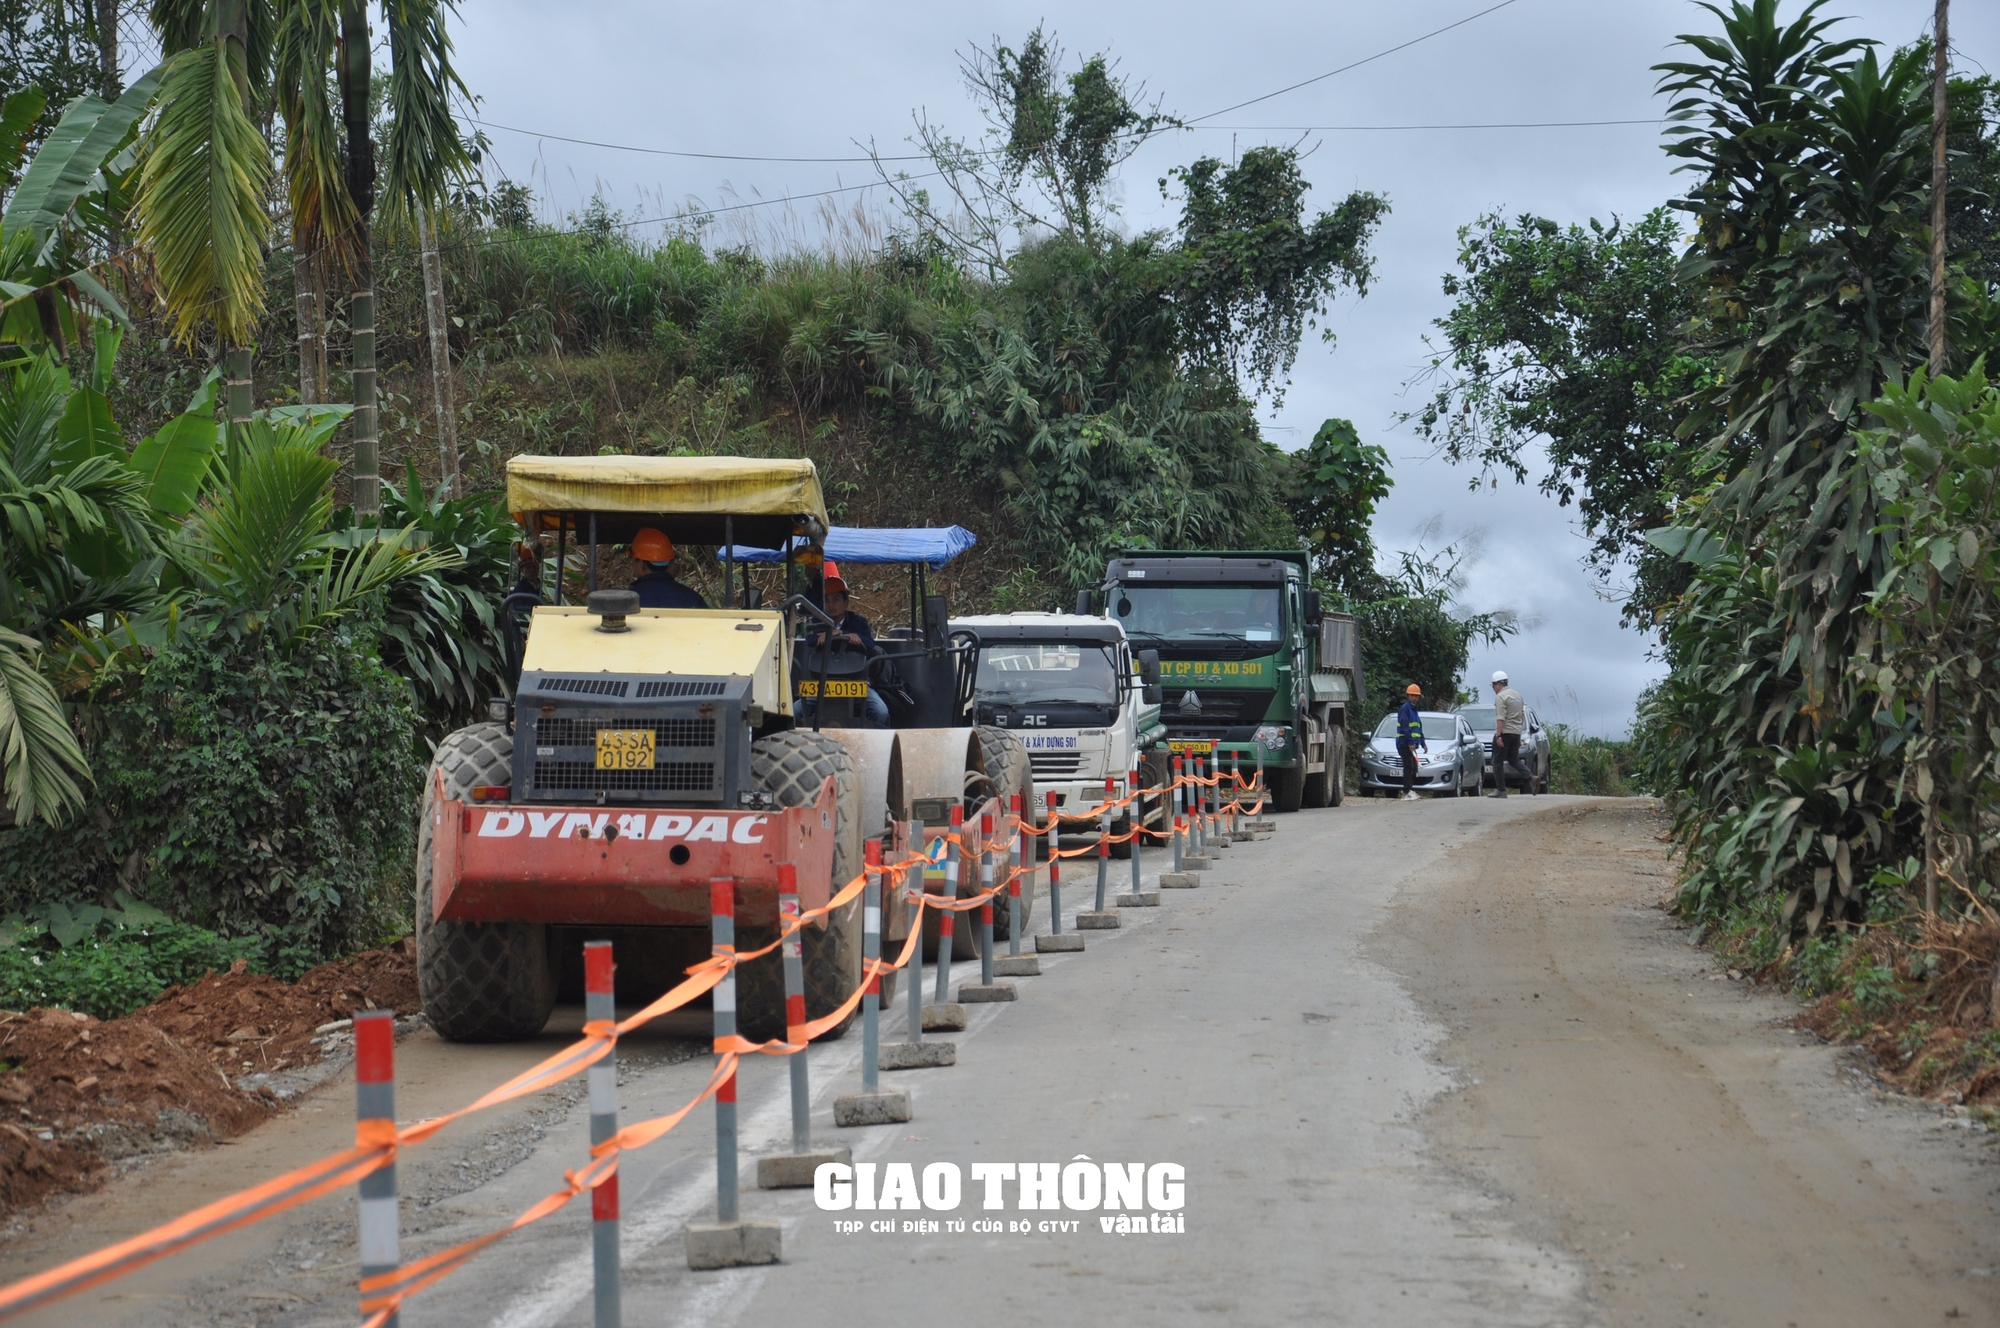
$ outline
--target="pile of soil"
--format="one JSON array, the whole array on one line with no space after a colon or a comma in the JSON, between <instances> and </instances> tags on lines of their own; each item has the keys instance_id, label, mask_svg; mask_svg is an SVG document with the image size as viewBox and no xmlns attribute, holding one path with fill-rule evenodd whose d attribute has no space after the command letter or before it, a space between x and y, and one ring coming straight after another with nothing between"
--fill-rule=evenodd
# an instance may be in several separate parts
<instances>
[{"instance_id":1,"label":"pile of soil","mask_svg":"<svg viewBox=\"0 0 2000 1328\"><path fill-rule=\"evenodd\" d=\"M291 984L248 971L244 963L186 986L167 989L151 1006L107 1022L66 1010L0 1011L0 1129L0 1211L11 1211L52 1194L94 1187L110 1162L241 1135L284 1106L268 1085L240 1088L235 1077L307 1066L322 1058L315 1032L358 1011L382 1007L403 1015L418 1009L414 943L406 942L320 966Z\"/></svg>"},{"instance_id":2,"label":"pile of soil","mask_svg":"<svg viewBox=\"0 0 2000 1328\"><path fill-rule=\"evenodd\" d=\"M1828 1040L1861 1045L1878 1061L1880 1079L1901 1089L1946 1104L2000 1108L2000 1003L1995 982L2000 979L2000 924L1989 922L1933 922L1914 938L1876 927L1854 942L1842 969L1840 989L1822 998L1798 1019L1799 1025ZM1894 975L1890 983L1881 981L1882 969ZM1865 968L1872 981L1857 983Z\"/></svg>"}]
</instances>

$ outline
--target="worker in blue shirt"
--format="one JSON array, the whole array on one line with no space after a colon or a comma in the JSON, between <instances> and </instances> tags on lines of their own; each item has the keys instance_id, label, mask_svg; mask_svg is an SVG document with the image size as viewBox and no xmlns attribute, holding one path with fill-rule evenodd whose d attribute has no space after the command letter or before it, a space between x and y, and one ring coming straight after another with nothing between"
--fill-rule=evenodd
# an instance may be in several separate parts
<instances>
[{"instance_id":1,"label":"worker in blue shirt","mask_svg":"<svg viewBox=\"0 0 2000 1328\"><path fill-rule=\"evenodd\" d=\"M1413 682L1406 689L1406 698L1398 710L1396 746L1401 760L1404 791L1402 799L1412 801L1419 800L1414 785L1418 770L1417 750L1427 750L1422 720L1417 703L1422 694L1419 686Z\"/></svg>"},{"instance_id":2,"label":"worker in blue shirt","mask_svg":"<svg viewBox=\"0 0 2000 1328\"><path fill-rule=\"evenodd\" d=\"M708 607L702 595L673 577L672 566L678 556L669 538L657 528L647 527L637 532L630 546L630 556L648 569L633 581L630 588L639 595L641 607L661 609L704 609Z\"/></svg>"}]
</instances>

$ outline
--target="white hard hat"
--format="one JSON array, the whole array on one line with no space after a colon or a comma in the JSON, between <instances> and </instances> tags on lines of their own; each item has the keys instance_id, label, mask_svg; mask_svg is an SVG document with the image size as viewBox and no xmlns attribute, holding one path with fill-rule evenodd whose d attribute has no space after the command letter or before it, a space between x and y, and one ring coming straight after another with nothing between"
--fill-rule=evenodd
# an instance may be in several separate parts
<instances>
[{"instance_id":1,"label":"white hard hat","mask_svg":"<svg viewBox=\"0 0 2000 1328\"><path fill-rule=\"evenodd\" d=\"M1505 671L1495 671L1492 676L1491 682L1496 683L1500 683L1508 680L1508 676Z\"/></svg>"}]
</instances>

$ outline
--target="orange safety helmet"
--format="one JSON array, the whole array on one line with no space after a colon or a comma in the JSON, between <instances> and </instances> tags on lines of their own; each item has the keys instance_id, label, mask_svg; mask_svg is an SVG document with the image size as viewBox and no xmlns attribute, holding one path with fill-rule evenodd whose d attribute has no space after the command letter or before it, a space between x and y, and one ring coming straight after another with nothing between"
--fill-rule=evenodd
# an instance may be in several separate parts
<instances>
[{"instance_id":1,"label":"orange safety helmet","mask_svg":"<svg viewBox=\"0 0 2000 1328\"><path fill-rule=\"evenodd\" d=\"M1420 686L1413 683L1406 688L1406 694L1413 696L1421 696L1422 694Z\"/></svg>"},{"instance_id":2,"label":"orange safety helmet","mask_svg":"<svg viewBox=\"0 0 2000 1328\"><path fill-rule=\"evenodd\" d=\"M648 562L667 562L675 560L676 554L673 544L664 533L655 528L647 527L639 530L630 545L631 556L638 560Z\"/></svg>"},{"instance_id":3,"label":"orange safety helmet","mask_svg":"<svg viewBox=\"0 0 2000 1328\"><path fill-rule=\"evenodd\" d=\"M823 593L830 593L837 588L841 593L848 593L848 587L840 573L838 564L831 559L823 561Z\"/></svg>"}]
</instances>

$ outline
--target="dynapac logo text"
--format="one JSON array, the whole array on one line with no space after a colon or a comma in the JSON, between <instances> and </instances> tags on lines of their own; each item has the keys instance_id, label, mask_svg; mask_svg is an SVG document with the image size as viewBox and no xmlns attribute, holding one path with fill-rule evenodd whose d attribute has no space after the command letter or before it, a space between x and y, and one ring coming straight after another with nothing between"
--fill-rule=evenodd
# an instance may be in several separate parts
<instances>
[{"instance_id":1,"label":"dynapac logo text","mask_svg":"<svg viewBox=\"0 0 2000 1328\"><path fill-rule=\"evenodd\" d=\"M487 809L477 832L480 837L516 837L525 831L529 838L630 838L636 840L762 844L765 816L753 814L740 816L634 812L614 814L607 812L508 810Z\"/></svg>"}]
</instances>

